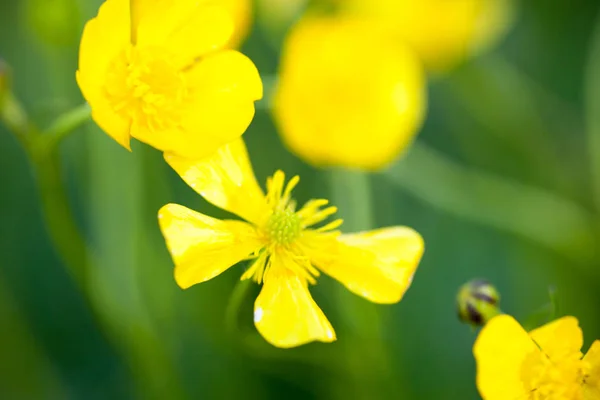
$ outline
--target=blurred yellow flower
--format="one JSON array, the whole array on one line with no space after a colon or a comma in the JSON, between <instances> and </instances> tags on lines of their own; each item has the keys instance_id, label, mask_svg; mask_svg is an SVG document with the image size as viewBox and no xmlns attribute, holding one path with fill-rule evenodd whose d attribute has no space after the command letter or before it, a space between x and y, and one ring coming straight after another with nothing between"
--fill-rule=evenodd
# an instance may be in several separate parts
<instances>
[{"instance_id":1,"label":"blurred yellow flower","mask_svg":"<svg viewBox=\"0 0 600 400\"><path fill-rule=\"evenodd\" d=\"M217 5L189 0L131 0L107 0L100 8L98 15L86 24L81 40L77 80L84 96L92 108L92 117L102 129L124 147L130 149L130 138L133 137L162 151L192 158L205 157L222 145L241 136L254 116L254 101L262 98L262 84L257 70L249 59L237 51L223 49L233 33L233 24L226 10Z\"/></svg>"},{"instance_id":2,"label":"blurred yellow flower","mask_svg":"<svg viewBox=\"0 0 600 400\"><path fill-rule=\"evenodd\" d=\"M227 10L234 21L234 32L229 41L229 47L235 48L239 46L247 36L249 30L252 17L252 0L219 0ZM207 2L215 1L217 0L204 0Z\"/></svg>"},{"instance_id":3,"label":"blurred yellow flower","mask_svg":"<svg viewBox=\"0 0 600 400\"><path fill-rule=\"evenodd\" d=\"M474 346L474 354L477 361L477 385L483 400L529 399L534 400L600 400L600 341L595 341L585 356L581 352L583 336L577 320L573 317L564 317L534 330L528 334L515 319L507 315L502 315L494 318L483 328Z\"/></svg>"},{"instance_id":4,"label":"blurred yellow flower","mask_svg":"<svg viewBox=\"0 0 600 400\"><path fill-rule=\"evenodd\" d=\"M409 43L419 55L429 70L442 71L447 69L471 55L493 45L506 31L512 19L512 0L339 0L343 8L364 16L373 17L393 30L398 38Z\"/></svg>"},{"instance_id":5,"label":"blurred yellow flower","mask_svg":"<svg viewBox=\"0 0 600 400\"><path fill-rule=\"evenodd\" d=\"M409 145L421 126L426 105L425 81L421 66L412 52L392 39L378 26L364 21L343 19L307 17L294 27L284 46L279 82L274 100L274 114L284 141L291 150L312 164L319 166L345 166L372 170L382 168L392 161Z\"/></svg>"},{"instance_id":6,"label":"blurred yellow flower","mask_svg":"<svg viewBox=\"0 0 600 400\"><path fill-rule=\"evenodd\" d=\"M159 211L159 223L175 264L175 278L180 287L186 288L213 278L240 261L253 260L241 279L252 279L263 285L254 307L254 321L258 330L267 341L277 347L289 348L313 341L331 342L336 339L335 332L327 319L310 295L307 284L314 284L321 271L340 281L351 291L375 303L394 303L399 302L410 285L423 251L423 241L418 233L408 227L392 227L342 236L336 229L343 223L338 219L321 226L315 227L335 213L337 208L328 206L328 200L311 200L298 210L290 194L300 179L296 176L286 183L284 173L278 170L267 182L267 195L257 184L243 141L239 139L221 148L212 156L199 162L168 155L164 158L189 185L211 203L237 215L245 220L218 220L176 204L168 204Z\"/></svg>"}]
</instances>

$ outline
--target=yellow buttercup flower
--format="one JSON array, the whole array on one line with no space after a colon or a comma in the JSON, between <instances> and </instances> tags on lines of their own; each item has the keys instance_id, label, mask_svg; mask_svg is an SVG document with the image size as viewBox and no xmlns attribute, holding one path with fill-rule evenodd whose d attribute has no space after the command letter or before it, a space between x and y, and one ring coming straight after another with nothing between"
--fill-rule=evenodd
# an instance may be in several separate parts
<instances>
[{"instance_id":1,"label":"yellow buttercup flower","mask_svg":"<svg viewBox=\"0 0 600 400\"><path fill-rule=\"evenodd\" d=\"M336 212L336 207L327 206L327 200L311 200L298 209L290 194L300 179L296 176L286 183L284 173L278 170L267 182L267 195L257 184L243 141L239 139L221 148L214 156L197 161L166 155L165 159L189 185L211 203L237 215L244 220L218 220L176 204L168 204L159 211L159 223L175 264L175 278L180 287L185 288L211 279L240 261L251 260L241 279L252 279L263 285L254 307L254 321L258 330L268 342L278 347L287 348L313 341L331 342L336 339L335 332L326 317L311 297L307 285L315 283L321 271L340 281L351 291L376 303L394 303L399 302L410 285L423 251L423 241L418 233L408 227L390 227L367 232L343 235L336 230L343 222L339 219L316 227Z\"/></svg>"},{"instance_id":2,"label":"yellow buttercup flower","mask_svg":"<svg viewBox=\"0 0 600 400\"><path fill-rule=\"evenodd\" d=\"M595 341L585 356L580 352L583 345L583 336L577 320L573 317L564 317L527 333L513 317L506 315L502 315L494 318L483 328L474 346L474 354L477 361L477 385L483 400L595 400L600 399L600 341Z\"/></svg>"},{"instance_id":3,"label":"yellow buttercup flower","mask_svg":"<svg viewBox=\"0 0 600 400\"><path fill-rule=\"evenodd\" d=\"M341 7L360 15L372 17L385 24L395 33L397 38L410 44L420 56L428 69L436 71L446 70L467 57L491 46L506 32L512 18L512 0L340 0Z\"/></svg>"},{"instance_id":4,"label":"yellow buttercup flower","mask_svg":"<svg viewBox=\"0 0 600 400\"><path fill-rule=\"evenodd\" d=\"M291 150L312 164L319 166L342 166L373 170L382 168L395 159L411 142L421 126L426 108L426 99L424 73L416 57L411 50L394 40L378 25L364 21L349 19L307 17L293 28L284 46L279 81L274 99L274 114L284 141Z\"/></svg>"},{"instance_id":5,"label":"yellow buttercup flower","mask_svg":"<svg viewBox=\"0 0 600 400\"><path fill-rule=\"evenodd\" d=\"M234 22L234 31L229 41L229 47L238 47L240 44L246 37L248 33L252 16L252 0L220 0L221 4L227 9ZM214 2L217 0L203 0L207 2Z\"/></svg>"},{"instance_id":6,"label":"yellow buttercup flower","mask_svg":"<svg viewBox=\"0 0 600 400\"><path fill-rule=\"evenodd\" d=\"M162 151L192 158L205 157L222 145L241 136L254 116L254 101L262 98L262 84L257 70L249 59L237 51L223 49L233 33L233 22L225 9L213 3L189 0L112 0L107 0L100 8L98 15L86 24L81 40L77 80L84 96L92 108L92 117L102 129L124 147L130 149L130 138L133 137Z\"/></svg>"}]
</instances>

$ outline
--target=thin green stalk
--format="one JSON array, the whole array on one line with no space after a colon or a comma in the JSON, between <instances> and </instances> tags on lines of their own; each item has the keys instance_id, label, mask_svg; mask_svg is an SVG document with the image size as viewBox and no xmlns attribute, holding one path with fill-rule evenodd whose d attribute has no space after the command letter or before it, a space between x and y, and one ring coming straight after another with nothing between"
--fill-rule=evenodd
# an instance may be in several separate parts
<instances>
[{"instance_id":1,"label":"thin green stalk","mask_svg":"<svg viewBox=\"0 0 600 400\"><path fill-rule=\"evenodd\" d=\"M56 147L60 141L91 119L91 107L86 103L83 104L74 108L58 117L54 122L44 133L43 137L45 138L46 144L52 148Z\"/></svg>"},{"instance_id":2,"label":"thin green stalk","mask_svg":"<svg viewBox=\"0 0 600 400\"><path fill-rule=\"evenodd\" d=\"M247 279L238 281L234 288L229 300L229 302L225 314L225 324L227 333L234 339L240 334L238 323L241 308L248 297L248 295L252 286L252 280Z\"/></svg>"},{"instance_id":3,"label":"thin green stalk","mask_svg":"<svg viewBox=\"0 0 600 400\"><path fill-rule=\"evenodd\" d=\"M596 211L600 211L600 18L599 16L591 43L590 52L585 79L586 113L587 137L591 171L591 181L593 193L593 197L596 205Z\"/></svg>"},{"instance_id":4,"label":"thin green stalk","mask_svg":"<svg viewBox=\"0 0 600 400\"><path fill-rule=\"evenodd\" d=\"M493 141L509 146L516 161L527 167L526 174L548 180L551 176L551 184L563 193L575 191L574 181L578 178L577 173L563 164L564 152L557 143L553 142L548 132L564 130L575 131L580 130L581 118L572 105L562 99L546 87L540 84L500 55L489 55L469 63L456 71L452 76L438 83L438 87L445 88L439 94L449 96L446 100L459 110L469 114L468 122L459 113L449 112L446 116L446 123L459 142L464 153L474 159L480 157L478 148L471 146L473 138L467 132L472 129L473 122L485 128L480 134L491 135ZM561 123L550 118L545 115L561 115ZM481 102L482 97L490 100Z\"/></svg>"},{"instance_id":5,"label":"thin green stalk","mask_svg":"<svg viewBox=\"0 0 600 400\"><path fill-rule=\"evenodd\" d=\"M76 285L92 317L100 327L104 324L88 289L88 278L91 262L89 258L85 241L77 225L70 207L66 189L63 178L57 144L68 134L72 132L89 118L89 111L84 107L80 107L58 118L56 122L49 131L41 133L39 129L29 120L24 110L14 96L9 92L0 106L0 122L4 123L8 129L20 142L30 162L37 185L45 226L59 258ZM100 329L101 334L106 335L107 331Z\"/></svg>"},{"instance_id":6,"label":"thin green stalk","mask_svg":"<svg viewBox=\"0 0 600 400\"><path fill-rule=\"evenodd\" d=\"M20 104L14 96L12 92L7 91L3 93L0 93L0 120L5 124L7 128L23 146L27 146L29 143L29 137L35 129L30 123L26 113Z\"/></svg>"},{"instance_id":7,"label":"thin green stalk","mask_svg":"<svg viewBox=\"0 0 600 400\"><path fill-rule=\"evenodd\" d=\"M335 169L331 171L331 179L330 186L332 193L332 203L338 207L338 214L344 221L344 230L349 231L355 231L366 230L372 228L374 224L371 187L368 174L364 172L339 169Z\"/></svg>"},{"instance_id":8,"label":"thin green stalk","mask_svg":"<svg viewBox=\"0 0 600 400\"><path fill-rule=\"evenodd\" d=\"M85 105L77 108L59 117L49 130L43 133L31 122L23 108L11 91L7 90L3 95L0 107L0 119L8 129L19 141L27 154L32 166L39 192L44 220L50 237L58 253L69 273L85 295L86 277L88 266L88 261L85 242L80 233L71 211L63 180L57 148L58 142L90 118L89 106Z\"/></svg>"},{"instance_id":9,"label":"thin green stalk","mask_svg":"<svg viewBox=\"0 0 600 400\"><path fill-rule=\"evenodd\" d=\"M355 384L336 387L334 395L346 398L350 396L354 398L374 399L384 397L385 386L380 377L385 376L389 361L387 356L388 352L382 340L383 320L379 306L373 304L351 293L341 285L336 285L336 298L339 310L347 328L345 334L343 355L350 375L350 380ZM369 173L340 169L335 169L329 172L332 204L338 207L338 216L344 219L343 230L347 232L363 231L375 227L370 179Z\"/></svg>"},{"instance_id":10,"label":"thin green stalk","mask_svg":"<svg viewBox=\"0 0 600 400\"><path fill-rule=\"evenodd\" d=\"M65 137L90 118L90 108L86 105L78 107L69 112L58 117L56 121L48 131L41 133L38 129L29 119L25 111L11 92L7 91L4 95L0 107L0 119L21 143L31 163L38 186L44 218L49 235L70 274L83 291L85 287L87 264L86 246L71 212L62 176L57 148L58 143Z\"/></svg>"},{"instance_id":11,"label":"thin green stalk","mask_svg":"<svg viewBox=\"0 0 600 400\"><path fill-rule=\"evenodd\" d=\"M437 151L416 141L407 155L401 162L383 173L391 181L408 193L435 208L473 222L526 238L549 249L556 251L573 260L580 266L588 265L595 252L595 244L593 217L589 212L577 204L548 191L527 185L455 163Z\"/></svg>"},{"instance_id":12,"label":"thin green stalk","mask_svg":"<svg viewBox=\"0 0 600 400\"><path fill-rule=\"evenodd\" d=\"M62 176L59 158L56 150L46 154L40 152L31 160L38 186L44 218L49 235L59 255L73 278L83 291L87 282L88 260L85 242L80 233L70 208Z\"/></svg>"}]
</instances>

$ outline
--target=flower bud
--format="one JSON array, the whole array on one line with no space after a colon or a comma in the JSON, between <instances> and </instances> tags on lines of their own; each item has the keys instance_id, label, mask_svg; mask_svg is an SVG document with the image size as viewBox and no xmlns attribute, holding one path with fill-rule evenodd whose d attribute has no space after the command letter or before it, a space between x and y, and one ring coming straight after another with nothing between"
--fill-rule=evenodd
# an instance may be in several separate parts
<instances>
[{"instance_id":1,"label":"flower bud","mask_svg":"<svg viewBox=\"0 0 600 400\"><path fill-rule=\"evenodd\" d=\"M461 321L474 326L482 326L495 316L501 313L499 306L500 296L496 288L487 281L483 279L475 279L463 285L460 289L457 296L457 302L458 314Z\"/></svg>"}]
</instances>

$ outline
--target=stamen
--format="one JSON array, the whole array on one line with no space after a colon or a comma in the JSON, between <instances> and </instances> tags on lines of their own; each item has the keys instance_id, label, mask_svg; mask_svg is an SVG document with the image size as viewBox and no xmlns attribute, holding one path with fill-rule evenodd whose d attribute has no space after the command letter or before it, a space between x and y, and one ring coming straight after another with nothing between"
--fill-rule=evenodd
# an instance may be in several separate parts
<instances>
[{"instance_id":1,"label":"stamen","mask_svg":"<svg viewBox=\"0 0 600 400\"><path fill-rule=\"evenodd\" d=\"M135 121L151 131L166 130L178 125L182 109L188 100L189 90L184 74L172 61L164 49L146 48L141 49L131 46L114 59L107 73L106 85L104 89L113 110L124 118Z\"/></svg>"},{"instance_id":2,"label":"stamen","mask_svg":"<svg viewBox=\"0 0 600 400\"><path fill-rule=\"evenodd\" d=\"M285 200L289 199L290 196L292 191L297 185L298 184L300 179L298 175L296 175L289 181L282 197Z\"/></svg>"},{"instance_id":3,"label":"stamen","mask_svg":"<svg viewBox=\"0 0 600 400\"><path fill-rule=\"evenodd\" d=\"M308 227L320 222L324 220L337 212L337 207L333 206L316 212L313 214L306 217L302 222L303 227Z\"/></svg>"},{"instance_id":4,"label":"stamen","mask_svg":"<svg viewBox=\"0 0 600 400\"><path fill-rule=\"evenodd\" d=\"M298 211L298 215L303 219L314 213L320 208L328 204L329 202L328 200L324 199L318 199L314 200L315 199L308 201L302 208L302 209Z\"/></svg>"},{"instance_id":5,"label":"stamen","mask_svg":"<svg viewBox=\"0 0 600 400\"><path fill-rule=\"evenodd\" d=\"M240 279L243 280L249 279L254 277L257 278L257 274L261 271L264 270L267 259L267 252L263 251L258 256L258 257L252 264L244 273Z\"/></svg>"},{"instance_id":6,"label":"stamen","mask_svg":"<svg viewBox=\"0 0 600 400\"><path fill-rule=\"evenodd\" d=\"M316 284L315 278L321 274L306 255L308 250L305 241L314 243L322 239L329 241L340 232L332 231L342 224L341 218L331 222L318 229L304 229L326 219L337 212L337 208L332 206L324 208L329 202L325 199L317 199L308 201L300 210L296 212L296 202L291 197L292 192L299 182L299 177L295 176L285 184L285 174L280 169L267 179L267 192L266 199L271 211L267 214L260 228L264 238L267 242L265 252L269 256L261 256L246 272L242 278L252 277L259 283L268 279L270 268L285 269L311 284ZM276 271L272 273L280 273Z\"/></svg>"},{"instance_id":7,"label":"stamen","mask_svg":"<svg viewBox=\"0 0 600 400\"><path fill-rule=\"evenodd\" d=\"M326 232L335 230L343 224L343 219L337 219L323 226L315 230L318 232Z\"/></svg>"},{"instance_id":8,"label":"stamen","mask_svg":"<svg viewBox=\"0 0 600 400\"><path fill-rule=\"evenodd\" d=\"M281 205L280 208L284 206L280 201L284 183L285 179L285 175L282 170L277 170L273 176L267 180L267 192L268 190L267 199L268 203L273 206L277 206Z\"/></svg>"}]
</instances>

